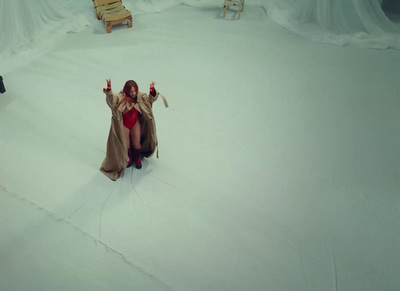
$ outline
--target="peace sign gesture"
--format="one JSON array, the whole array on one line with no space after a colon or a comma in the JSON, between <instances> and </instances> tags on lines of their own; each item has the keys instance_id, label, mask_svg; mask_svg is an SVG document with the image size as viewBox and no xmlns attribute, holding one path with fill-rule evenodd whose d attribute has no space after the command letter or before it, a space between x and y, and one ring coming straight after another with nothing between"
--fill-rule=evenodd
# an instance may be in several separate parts
<instances>
[{"instance_id":1,"label":"peace sign gesture","mask_svg":"<svg viewBox=\"0 0 400 291\"><path fill-rule=\"evenodd\" d=\"M107 85L107 89L105 90L110 91L111 89L111 79L106 79Z\"/></svg>"}]
</instances>

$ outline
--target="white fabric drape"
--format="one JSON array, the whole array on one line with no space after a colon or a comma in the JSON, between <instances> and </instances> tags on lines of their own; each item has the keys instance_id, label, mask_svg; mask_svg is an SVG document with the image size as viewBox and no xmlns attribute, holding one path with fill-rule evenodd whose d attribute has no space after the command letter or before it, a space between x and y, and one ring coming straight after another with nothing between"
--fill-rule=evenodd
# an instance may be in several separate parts
<instances>
[{"instance_id":1,"label":"white fabric drape","mask_svg":"<svg viewBox=\"0 0 400 291\"><path fill-rule=\"evenodd\" d=\"M263 7L270 18L276 22L293 31L315 41L340 45L354 45L366 48L386 49L387 48L400 49L400 26L394 23L386 16L381 7L383 0L247 0L245 5L259 5ZM201 7L209 7L222 6L223 0L180 0L181 3L192 6ZM160 0L143 0L134 2L151 2L156 3Z\"/></svg>"},{"instance_id":2,"label":"white fabric drape","mask_svg":"<svg viewBox=\"0 0 400 291\"><path fill-rule=\"evenodd\" d=\"M73 15L69 11L58 5L58 1L50 0L0 0L0 69L2 73L8 72L19 59L22 63L21 57L32 58L45 52L50 49L69 32L79 31L88 24L88 20L80 15ZM11 56L14 60L9 60Z\"/></svg>"},{"instance_id":3,"label":"white fabric drape","mask_svg":"<svg viewBox=\"0 0 400 291\"><path fill-rule=\"evenodd\" d=\"M295 32L312 39L316 41L341 45L355 45L367 48L375 48L384 49L389 48L400 49L400 26L394 23L386 16L381 7L381 0L264 0L263 4L269 16L276 22Z\"/></svg>"},{"instance_id":4,"label":"white fabric drape","mask_svg":"<svg viewBox=\"0 0 400 291\"><path fill-rule=\"evenodd\" d=\"M253 5L262 6L271 19L290 30L316 41L340 45L356 45L361 47L382 49L389 48L400 49L400 29L398 25L390 21L381 8L382 0L247 0L245 5ZM10 62L9 55L14 56L22 54L31 58L47 51L69 32L82 30L86 25L100 25L94 16L93 4L88 0L0 0L0 74L7 70L7 62ZM174 6L184 4L197 7L222 7L223 0L123 0L124 4L134 15L161 12Z\"/></svg>"},{"instance_id":5,"label":"white fabric drape","mask_svg":"<svg viewBox=\"0 0 400 291\"><path fill-rule=\"evenodd\" d=\"M339 33L364 32L375 34L379 34L387 32L398 32L399 30L386 16L382 10L380 5L379 0L347 0L343 1L337 0L303 0L297 2L294 8L293 17L302 23L307 22L314 23L326 30Z\"/></svg>"}]
</instances>

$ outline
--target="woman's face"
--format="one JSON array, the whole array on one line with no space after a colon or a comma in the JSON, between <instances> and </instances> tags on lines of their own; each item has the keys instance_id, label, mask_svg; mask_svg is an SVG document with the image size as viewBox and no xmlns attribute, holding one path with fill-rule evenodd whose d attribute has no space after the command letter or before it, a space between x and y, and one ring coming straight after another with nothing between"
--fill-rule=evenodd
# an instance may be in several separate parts
<instances>
[{"instance_id":1,"label":"woman's face","mask_svg":"<svg viewBox=\"0 0 400 291\"><path fill-rule=\"evenodd\" d=\"M131 88L128 95L130 96L128 97L135 98L137 94L137 93L136 89L133 87L131 87Z\"/></svg>"}]
</instances>

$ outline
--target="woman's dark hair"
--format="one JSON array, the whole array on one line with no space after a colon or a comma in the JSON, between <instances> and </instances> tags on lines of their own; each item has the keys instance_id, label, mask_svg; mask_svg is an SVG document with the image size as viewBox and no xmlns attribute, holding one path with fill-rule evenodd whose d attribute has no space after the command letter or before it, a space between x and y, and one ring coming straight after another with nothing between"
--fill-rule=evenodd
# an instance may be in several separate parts
<instances>
[{"instance_id":1,"label":"woman's dark hair","mask_svg":"<svg viewBox=\"0 0 400 291\"><path fill-rule=\"evenodd\" d=\"M129 97L129 94L131 90L132 87L134 87L137 93L138 92L139 92L138 86L136 82L132 80L130 80L126 82L124 86L123 91L127 97L128 95Z\"/></svg>"}]
</instances>

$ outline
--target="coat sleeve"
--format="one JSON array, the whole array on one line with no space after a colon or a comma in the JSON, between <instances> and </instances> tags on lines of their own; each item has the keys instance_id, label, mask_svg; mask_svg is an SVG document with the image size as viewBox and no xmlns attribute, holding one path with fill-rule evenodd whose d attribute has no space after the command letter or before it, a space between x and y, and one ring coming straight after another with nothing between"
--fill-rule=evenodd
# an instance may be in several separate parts
<instances>
[{"instance_id":1,"label":"coat sleeve","mask_svg":"<svg viewBox=\"0 0 400 291\"><path fill-rule=\"evenodd\" d=\"M160 96L163 101L165 107L168 108L169 106L167 101L164 95L160 94L159 92L155 90L155 92L154 97L151 93L151 90L149 95L148 99L149 97L149 102L151 102L151 104L157 100L159 96Z\"/></svg>"},{"instance_id":2,"label":"coat sleeve","mask_svg":"<svg viewBox=\"0 0 400 291\"><path fill-rule=\"evenodd\" d=\"M103 89L103 91L106 95L106 102L111 109L115 109L118 105L120 101L118 94L114 94L111 89L110 91Z\"/></svg>"},{"instance_id":3,"label":"coat sleeve","mask_svg":"<svg viewBox=\"0 0 400 291\"><path fill-rule=\"evenodd\" d=\"M159 92L155 90L155 95L153 96L150 92L149 95L145 95L150 103L151 104L157 100L159 96Z\"/></svg>"},{"instance_id":4,"label":"coat sleeve","mask_svg":"<svg viewBox=\"0 0 400 291\"><path fill-rule=\"evenodd\" d=\"M151 120L153 120L152 107L153 102L157 100L158 96L158 91L155 95L155 96L148 95L144 93L141 93L141 101L139 107L140 105L140 111L144 119L148 121Z\"/></svg>"}]
</instances>

